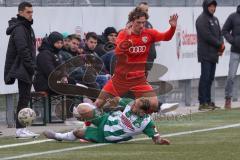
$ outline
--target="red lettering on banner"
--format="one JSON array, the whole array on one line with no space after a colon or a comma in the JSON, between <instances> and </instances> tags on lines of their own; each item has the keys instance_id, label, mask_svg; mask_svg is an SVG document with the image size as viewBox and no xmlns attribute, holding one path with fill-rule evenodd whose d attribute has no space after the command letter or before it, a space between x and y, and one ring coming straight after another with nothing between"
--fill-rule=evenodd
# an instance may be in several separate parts
<instances>
[{"instance_id":1,"label":"red lettering on banner","mask_svg":"<svg viewBox=\"0 0 240 160\"><path fill-rule=\"evenodd\" d=\"M197 43L197 35L195 34L190 34L185 31L182 31L182 45L196 45Z\"/></svg>"}]
</instances>

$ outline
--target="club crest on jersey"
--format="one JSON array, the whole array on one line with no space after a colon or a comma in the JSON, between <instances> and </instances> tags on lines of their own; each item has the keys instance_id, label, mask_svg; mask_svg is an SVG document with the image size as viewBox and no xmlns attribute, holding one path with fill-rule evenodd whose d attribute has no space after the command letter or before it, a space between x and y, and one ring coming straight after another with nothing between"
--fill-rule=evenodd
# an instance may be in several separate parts
<instances>
[{"instance_id":1,"label":"club crest on jersey","mask_svg":"<svg viewBox=\"0 0 240 160\"><path fill-rule=\"evenodd\" d=\"M146 37L145 35L143 38L142 36L142 41L145 43L147 43L148 39L147 35Z\"/></svg>"}]
</instances>

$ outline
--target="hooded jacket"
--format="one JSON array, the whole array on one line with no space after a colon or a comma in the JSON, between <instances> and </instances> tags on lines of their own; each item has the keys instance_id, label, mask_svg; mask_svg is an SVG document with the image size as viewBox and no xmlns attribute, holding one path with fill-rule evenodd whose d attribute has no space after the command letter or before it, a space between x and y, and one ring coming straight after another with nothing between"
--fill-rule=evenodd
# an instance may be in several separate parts
<instances>
[{"instance_id":1,"label":"hooded jacket","mask_svg":"<svg viewBox=\"0 0 240 160\"><path fill-rule=\"evenodd\" d=\"M223 38L221 34L221 31L219 22L217 18L208 11L208 6L212 4L218 5L216 4L218 3L214 0L204 0L203 5L203 11L199 16L196 21L196 25L198 44L197 48L198 56L198 61L200 62L207 61L213 63L217 63L219 55L218 54L218 50L220 49L221 45L223 42Z\"/></svg>"},{"instance_id":2,"label":"hooded jacket","mask_svg":"<svg viewBox=\"0 0 240 160\"><path fill-rule=\"evenodd\" d=\"M103 34L101 35L99 35L98 38L97 45L95 49L94 50L98 55L100 57L104 55L109 51L114 49L114 47L109 49L110 50L106 50L105 47L105 46L108 42L107 37Z\"/></svg>"},{"instance_id":3,"label":"hooded jacket","mask_svg":"<svg viewBox=\"0 0 240 160\"><path fill-rule=\"evenodd\" d=\"M35 91L45 91L49 92L50 90L48 86L48 78L51 72L54 71L57 66L61 64L61 62L58 54L59 50L60 49L57 49L53 46L54 42L51 43L47 37L45 38L44 38L41 45L38 50L39 50L39 54L37 56L37 72L34 79L34 87Z\"/></svg>"},{"instance_id":4,"label":"hooded jacket","mask_svg":"<svg viewBox=\"0 0 240 160\"><path fill-rule=\"evenodd\" d=\"M240 54L240 5L238 5L237 10L237 11L233 13L229 16L224 24L222 29L222 33L225 38L231 45L231 51Z\"/></svg>"},{"instance_id":5,"label":"hooded jacket","mask_svg":"<svg viewBox=\"0 0 240 160\"><path fill-rule=\"evenodd\" d=\"M15 81L15 79L19 79L27 83L32 83L32 77L34 73L35 67L36 48L35 47L35 37L34 32L31 26L33 23L33 21L29 21L23 17L17 14L17 18L13 18L8 22L9 26L6 31L6 34L10 36L7 50L5 63L4 74L4 78L5 84L13 84Z\"/></svg>"}]
</instances>

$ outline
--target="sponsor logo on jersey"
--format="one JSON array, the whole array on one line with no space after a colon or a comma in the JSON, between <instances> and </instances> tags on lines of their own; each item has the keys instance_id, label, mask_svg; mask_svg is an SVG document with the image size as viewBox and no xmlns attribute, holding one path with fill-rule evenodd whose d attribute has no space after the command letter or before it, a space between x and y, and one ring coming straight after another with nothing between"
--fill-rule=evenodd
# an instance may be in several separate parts
<instances>
[{"instance_id":1,"label":"sponsor logo on jersey","mask_svg":"<svg viewBox=\"0 0 240 160\"><path fill-rule=\"evenodd\" d=\"M146 46L145 45L143 46L133 46L129 48L129 52L133 54L142 53L144 53L146 50Z\"/></svg>"},{"instance_id":2,"label":"sponsor logo on jersey","mask_svg":"<svg viewBox=\"0 0 240 160\"><path fill-rule=\"evenodd\" d=\"M134 128L131 122L126 116L122 114L121 116L121 120L122 124L124 124L129 130L134 131Z\"/></svg>"}]
</instances>

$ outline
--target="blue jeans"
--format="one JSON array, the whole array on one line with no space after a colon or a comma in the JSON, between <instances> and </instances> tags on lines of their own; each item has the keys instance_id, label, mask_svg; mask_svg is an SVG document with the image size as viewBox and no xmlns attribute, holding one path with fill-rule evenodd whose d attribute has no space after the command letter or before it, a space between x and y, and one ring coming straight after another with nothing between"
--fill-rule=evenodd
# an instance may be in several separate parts
<instances>
[{"instance_id":1,"label":"blue jeans","mask_svg":"<svg viewBox=\"0 0 240 160\"><path fill-rule=\"evenodd\" d=\"M102 89L103 87L107 82L110 78L108 75L97 75L96 79L96 83L97 83L99 88Z\"/></svg>"},{"instance_id":2,"label":"blue jeans","mask_svg":"<svg viewBox=\"0 0 240 160\"><path fill-rule=\"evenodd\" d=\"M199 101L200 104L209 103L211 102L211 88L213 80L214 80L216 67L216 63L213 63L205 61L203 62L201 62L201 74L200 78L198 91L199 93L198 97Z\"/></svg>"},{"instance_id":3,"label":"blue jeans","mask_svg":"<svg viewBox=\"0 0 240 160\"><path fill-rule=\"evenodd\" d=\"M233 86L236 75L240 61L240 53L237 53L231 52L230 56L229 67L228 75L225 87L225 98L231 98L233 93Z\"/></svg>"}]
</instances>

